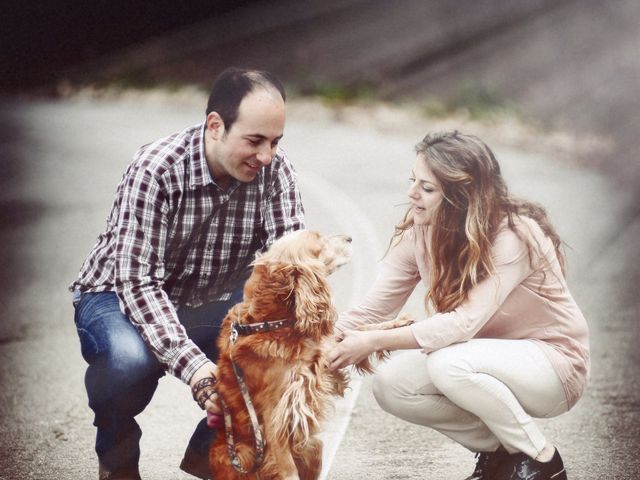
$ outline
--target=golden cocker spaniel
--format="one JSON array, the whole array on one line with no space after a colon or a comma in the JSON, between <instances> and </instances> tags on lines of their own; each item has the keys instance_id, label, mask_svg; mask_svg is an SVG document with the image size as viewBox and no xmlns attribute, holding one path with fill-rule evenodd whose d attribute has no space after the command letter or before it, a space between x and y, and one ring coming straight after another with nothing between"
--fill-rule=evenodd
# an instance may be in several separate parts
<instances>
[{"instance_id":1,"label":"golden cocker spaniel","mask_svg":"<svg viewBox=\"0 0 640 480\"><path fill-rule=\"evenodd\" d=\"M343 394L348 381L346 372L329 370L327 353L334 340L334 326L337 316L326 277L351 258L351 239L345 235L323 236L316 232L301 230L288 235L275 242L268 251L255 260L252 273L245 285L243 301L232 307L224 321L218 344L220 353L217 390L225 415L225 436L220 430L210 450L210 465L214 479L316 479L321 471L322 443L316 436L322 423L331 411L332 397Z\"/></svg>"}]
</instances>

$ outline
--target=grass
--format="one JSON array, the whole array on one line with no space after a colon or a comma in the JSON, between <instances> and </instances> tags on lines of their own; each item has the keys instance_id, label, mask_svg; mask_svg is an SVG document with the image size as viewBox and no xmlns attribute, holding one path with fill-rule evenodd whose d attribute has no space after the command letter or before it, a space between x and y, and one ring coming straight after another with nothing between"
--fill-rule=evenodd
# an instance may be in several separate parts
<instances>
[{"instance_id":1,"label":"grass","mask_svg":"<svg viewBox=\"0 0 640 480\"><path fill-rule=\"evenodd\" d=\"M498 116L502 116L506 114L517 117L521 117L521 114L515 104L511 102L497 92L486 87L478 84L469 83L459 88L457 92L447 100L443 100L437 97L428 97L423 105L423 111L426 116L439 118L445 117L462 111L468 113L469 117L475 120L489 120Z\"/></svg>"},{"instance_id":2,"label":"grass","mask_svg":"<svg viewBox=\"0 0 640 480\"><path fill-rule=\"evenodd\" d=\"M126 90L130 89L139 90L147 90L160 88L169 92L176 92L184 86L179 82L173 82L165 80L159 80L151 74L146 69L130 68L118 72L109 80L109 87L119 90Z\"/></svg>"},{"instance_id":3,"label":"grass","mask_svg":"<svg viewBox=\"0 0 640 480\"><path fill-rule=\"evenodd\" d=\"M327 83L317 83L305 88L301 89L300 94L304 96L310 96L318 98L332 106L349 105L361 103L368 103L377 100L378 96L376 90L372 86L366 85L353 85L349 86L329 82Z\"/></svg>"},{"instance_id":4,"label":"grass","mask_svg":"<svg viewBox=\"0 0 640 480\"><path fill-rule=\"evenodd\" d=\"M515 104L496 91L482 85L474 83L468 83L461 86L452 96L445 98L434 96L426 97L421 106L422 113L426 116L432 118L443 118L464 113L473 120L482 121L489 121L497 117L507 116L523 118ZM348 105L367 104L382 101L382 97L376 87L368 84L343 85L331 82L313 84L309 87L303 87L298 93L302 96L309 96L318 98L330 106L337 107Z\"/></svg>"}]
</instances>

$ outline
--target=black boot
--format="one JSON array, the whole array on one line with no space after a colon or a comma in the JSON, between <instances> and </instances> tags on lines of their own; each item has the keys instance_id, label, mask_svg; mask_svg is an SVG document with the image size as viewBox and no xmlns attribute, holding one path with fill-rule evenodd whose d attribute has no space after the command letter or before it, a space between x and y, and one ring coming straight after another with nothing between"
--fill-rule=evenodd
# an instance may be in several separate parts
<instances>
[{"instance_id":1,"label":"black boot","mask_svg":"<svg viewBox=\"0 0 640 480\"><path fill-rule=\"evenodd\" d=\"M183 459L180 465L180 469L189 474L200 479L208 480L212 478L209 463L208 455L198 452L189 446L186 449Z\"/></svg>"},{"instance_id":2,"label":"black boot","mask_svg":"<svg viewBox=\"0 0 640 480\"><path fill-rule=\"evenodd\" d=\"M200 479L208 480L212 478L211 471L209 464L209 453L210 447L218 432L218 429L213 429L207 426L207 419L203 418L198 424L191 438L187 447L182 461L180 465L180 469Z\"/></svg>"},{"instance_id":3,"label":"black boot","mask_svg":"<svg viewBox=\"0 0 640 480\"><path fill-rule=\"evenodd\" d=\"M109 469L99 462L99 471L98 476L99 480L141 480L141 478L137 467L135 467L113 471Z\"/></svg>"},{"instance_id":4,"label":"black boot","mask_svg":"<svg viewBox=\"0 0 640 480\"><path fill-rule=\"evenodd\" d=\"M476 454L477 462L473 473L469 476L464 479L466 480L496 480L495 475L497 468L507 461L510 456L509 454L501 450L493 452L480 452Z\"/></svg>"},{"instance_id":5,"label":"black boot","mask_svg":"<svg viewBox=\"0 0 640 480\"><path fill-rule=\"evenodd\" d=\"M510 477L507 478L510 480L568 480L562 459L557 449L556 449L550 462L540 462L524 454L518 454L511 456L514 457L513 470Z\"/></svg>"}]
</instances>

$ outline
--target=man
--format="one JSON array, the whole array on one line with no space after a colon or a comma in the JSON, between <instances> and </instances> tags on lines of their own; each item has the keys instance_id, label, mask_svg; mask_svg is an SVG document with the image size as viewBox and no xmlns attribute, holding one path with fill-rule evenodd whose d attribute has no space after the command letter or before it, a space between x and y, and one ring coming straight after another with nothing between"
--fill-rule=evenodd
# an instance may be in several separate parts
<instances>
[{"instance_id":1,"label":"man","mask_svg":"<svg viewBox=\"0 0 640 480\"><path fill-rule=\"evenodd\" d=\"M280 82L266 72L228 68L216 80L211 91L204 123L141 147L120 182L106 228L84 262L77 280L73 283L75 318L83 356L88 363L85 381L90 406L95 413L96 439L100 480L140 480L138 468L140 429L134 418L149 404L161 376L167 371L190 385L201 407L212 413L219 413L213 383L216 372L216 338L227 309L242 299L242 286L255 253L268 247L278 236L304 227L304 214L294 170L278 146L285 125L284 91ZM208 478L208 449L212 434L204 419L195 430L180 467L196 477Z\"/></svg>"}]
</instances>

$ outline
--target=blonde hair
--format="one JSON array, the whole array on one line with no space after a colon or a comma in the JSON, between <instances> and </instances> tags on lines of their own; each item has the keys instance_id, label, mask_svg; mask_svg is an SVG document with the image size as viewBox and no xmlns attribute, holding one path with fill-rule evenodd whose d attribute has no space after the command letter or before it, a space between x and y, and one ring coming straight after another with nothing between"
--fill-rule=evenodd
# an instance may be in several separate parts
<instances>
[{"instance_id":1,"label":"blonde hair","mask_svg":"<svg viewBox=\"0 0 640 480\"><path fill-rule=\"evenodd\" d=\"M541 248L517 230L516 221L519 216L529 217L538 223L545 235L551 239L563 274L565 269L565 259L561 249L562 241L551 224L543 207L538 204L510 196L494 154L485 143L475 136L461 134L456 131L428 134L416 146L416 153L423 159L441 186L443 199L435 210L430 223L431 243L428 247L431 270L430 286L426 300L433 305L438 312L452 311L466 299L471 288L495 271L491 253L491 248L502 222L506 220L508 227L525 243L531 264L534 269L532 251ZM414 225L410 210L396 227L391 243Z\"/></svg>"}]
</instances>

